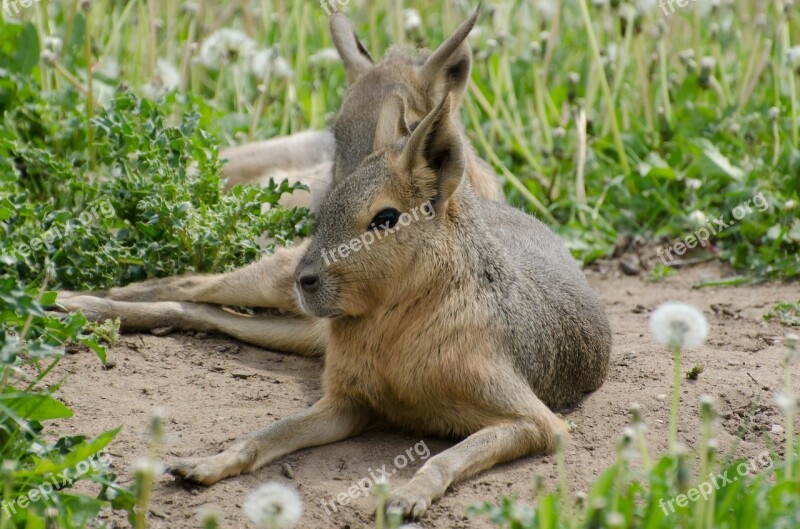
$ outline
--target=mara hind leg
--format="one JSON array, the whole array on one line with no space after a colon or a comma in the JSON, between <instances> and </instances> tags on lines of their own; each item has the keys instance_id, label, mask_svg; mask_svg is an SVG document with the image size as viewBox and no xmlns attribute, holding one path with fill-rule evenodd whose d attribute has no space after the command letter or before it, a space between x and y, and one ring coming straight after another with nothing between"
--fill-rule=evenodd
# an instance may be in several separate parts
<instances>
[{"instance_id":1,"label":"mara hind leg","mask_svg":"<svg viewBox=\"0 0 800 529\"><path fill-rule=\"evenodd\" d=\"M226 334L247 343L271 350L307 356L322 356L327 343L327 321L309 316L278 316L262 315L248 316L231 312L216 306L189 302L128 302L85 295L77 295L58 301L62 309L71 312L81 311L87 319L94 321L119 318L122 331L148 331L160 328L179 330L193 330Z\"/></svg>"},{"instance_id":2,"label":"mara hind leg","mask_svg":"<svg viewBox=\"0 0 800 529\"><path fill-rule=\"evenodd\" d=\"M226 148L220 152L220 159L228 161L223 170L223 177L228 178L228 185L259 183L269 179L270 175L289 174L298 174L308 171L316 166L334 162L335 142L332 132L326 129L318 131L307 131L283 137Z\"/></svg>"},{"instance_id":3,"label":"mara hind leg","mask_svg":"<svg viewBox=\"0 0 800 529\"><path fill-rule=\"evenodd\" d=\"M292 314L298 314L302 312L297 302L294 287L294 271L308 244L307 241L296 246L278 249L274 254L265 256L257 262L231 272L219 274L191 274L150 280L104 291L81 293L64 292L59 294L59 302L66 302L73 297L86 295L120 301L139 302L155 302L164 301L205 303L223 305L273 308Z\"/></svg>"}]
</instances>

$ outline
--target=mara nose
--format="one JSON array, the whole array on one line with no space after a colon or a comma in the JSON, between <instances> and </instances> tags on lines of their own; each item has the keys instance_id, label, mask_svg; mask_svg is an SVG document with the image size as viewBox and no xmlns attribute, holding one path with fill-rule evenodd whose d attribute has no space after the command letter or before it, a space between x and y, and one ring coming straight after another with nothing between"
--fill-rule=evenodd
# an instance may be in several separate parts
<instances>
[{"instance_id":1,"label":"mara nose","mask_svg":"<svg viewBox=\"0 0 800 529\"><path fill-rule=\"evenodd\" d=\"M318 290L320 285L320 279L319 274L308 272L301 274L298 278L298 282L303 291L309 294L312 294Z\"/></svg>"}]
</instances>

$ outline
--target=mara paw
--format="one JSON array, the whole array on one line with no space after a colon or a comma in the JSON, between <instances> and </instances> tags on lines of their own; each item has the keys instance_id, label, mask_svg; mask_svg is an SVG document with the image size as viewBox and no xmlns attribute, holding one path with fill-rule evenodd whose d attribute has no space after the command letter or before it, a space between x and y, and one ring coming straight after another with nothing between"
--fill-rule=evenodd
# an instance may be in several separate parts
<instances>
[{"instance_id":1,"label":"mara paw","mask_svg":"<svg viewBox=\"0 0 800 529\"><path fill-rule=\"evenodd\" d=\"M428 510L431 505L433 500L430 495L418 489L416 490L407 486L404 486L391 493L386 508L387 512L392 511L398 511L402 513L403 519L418 519Z\"/></svg>"},{"instance_id":2,"label":"mara paw","mask_svg":"<svg viewBox=\"0 0 800 529\"><path fill-rule=\"evenodd\" d=\"M180 460L166 468L166 472L183 481L206 486L212 485L225 477L224 469L213 458L189 458Z\"/></svg>"},{"instance_id":3,"label":"mara paw","mask_svg":"<svg viewBox=\"0 0 800 529\"><path fill-rule=\"evenodd\" d=\"M68 292L59 292L58 296L56 300L56 305L51 309L69 313L81 312L90 321L101 321L117 317L114 308L113 303L108 299Z\"/></svg>"}]
</instances>

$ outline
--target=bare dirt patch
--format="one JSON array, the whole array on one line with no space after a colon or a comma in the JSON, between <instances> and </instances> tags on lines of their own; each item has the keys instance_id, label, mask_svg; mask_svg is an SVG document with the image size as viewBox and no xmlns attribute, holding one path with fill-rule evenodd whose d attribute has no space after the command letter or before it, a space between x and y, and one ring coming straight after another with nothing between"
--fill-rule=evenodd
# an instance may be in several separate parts
<instances>
[{"instance_id":1,"label":"bare dirt patch","mask_svg":"<svg viewBox=\"0 0 800 529\"><path fill-rule=\"evenodd\" d=\"M709 264L683 271L658 283L619 274L617 264L605 263L586 271L590 281L605 301L615 338L608 378L603 387L564 415L577 426L565 455L569 482L574 491L586 490L594 478L614 460L618 438L627 421L629 402L640 402L648 425L648 442L653 453L665 451L673 366L669 354L650 340L647 322L650 311L666 300L684 300L702 309L711 324L709 338L702 348L684 353L684 372L699 363L706 367L696 381L685 381L682 387L680 440L691 447L699 438L699 399L704 393L715 397L721 420L718 432L721 450L752 457L766 449L765 434L784 422L773 401L773 394L782 388L783 337L788 329L761 318L775 302L800 299L798 284L768 283L750 287L690 289L693 282L726 274L724 266ZM59 394L75 412L75 417L55 424L60 433L94 435L123 424L124 428L110 448L116 471L129 481L129 463L148 452L147 426L150 411L159 406L167 409L169 438L164 459L214 453L239 436L309 406L321 396L321 362L262 350L221 336L188 333L166 336L126 335L113 350L118 365L105 371L91 353L67 355L55 374L65 378ZM300 451L249 475L226 480L210 488L187 488L164 476L157 481L153 495L151 522L153 528L195 528L197 508L211 502L224 511L226 528L249 528L240 506L247 493L266 480L281 480L298 489L305 503L304 528L360 528L373 526L374 496L357 498L328 516L320 502L329 501L381 466L391 470L395 457L405 453L422 439L394 432L373 432L341 443ZM466 518L465 509L472 504L514 496L533 502L535 476L542 476L550 489L556 482L556 460L552 455L525 458L496 468L459 485L433 507L419 525L426 528L492 527L485 519ZM422 464L419 459L393 474L394 483L405 483ZM453 441L425 438L432 455L452 446ZM118 512L103 515L116 526L128 526ZM282 462L290 465L294 478L286 479ZM780 445L784 438L779 432L771 436Z\"/></svg>"}]
</instances>

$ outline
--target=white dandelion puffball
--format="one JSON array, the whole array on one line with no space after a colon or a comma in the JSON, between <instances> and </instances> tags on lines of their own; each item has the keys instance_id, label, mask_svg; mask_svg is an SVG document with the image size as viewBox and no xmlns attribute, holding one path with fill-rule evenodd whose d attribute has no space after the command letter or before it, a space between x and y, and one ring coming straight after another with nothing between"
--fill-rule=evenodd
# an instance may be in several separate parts
<instances>
[{"instance_id":1,"label":"white dandelion puffball","mask_svg":"<svg viewBox=\"0 0 800 529\"><path fill-rule=\"evenodd\" d=\"M422 21L420 15L418 11L414 9L406 9L403 11L404 21L404 28L406 32L412 32L418 30L422 25Z\"/></svg>"},{"instance_id":2,"label":"white dandelion puffball","mask_svg":"<svg viewBox=\"0 0 800 529\"><path fill-rule=\"evenodd\" d=\"M294 527L302 516L303 510L302 500L294 489L278 482L269 482L262 485L249 494L245 500L242 507L247 517L259 528L269 528L276 527L281 529Z\"/></svg>"},{"instance_id":3,"label":"white dandelion puffball","mask_svg":"<svg viewBox=\"0 0 800 529\"><path fill-rule=\"evenodd\" d=\"M693 348L702 344L708 333L708 322L701 311L687 304L678 302L668 302L660 305L652 314L650 318L650 329L654 339L657 343L684 348Z\"/></svg>"},{"instance_id":4,"label":"white dandelion puffball","mask_svg":"<svg viewBox=\"0 0 800 529\"><path fill-rule=\"evenodd\" d=\"M800 69L800 44L787 50L787 58L790 65L793 69Z\"/></svg>"},{"instance_id":5,"label":"white dandelion puffball","mask_svg":"<svg viewBox=\"0 0 800 529\"><path fill-rule=\"evenodd\" d=\"M217 70L224 66L242 62L246 64L255 53L257 48L256 43L242 31L235 29L224 28L213 33L202 43L199 54L199 62L208 68Z\"/></svg>"},{"instance_id":6,"label":"white dandelion puffball","mask_svg":"<svg viewBox=\"0 0 800 529\"><path fill-rule=\"evenodd\" d=\"M270 49L264 49L259 51L252 56L251 63L251 69L255 77L260 80L268 79L272 77L282 79L289 79L293 77L293 71L288 61L279 55L277 49L272 48Z\"/></svg>"},{"instance_id":7,"label":"white dandelion puffball","mask_svg":"<svg viewBox=\"0 0 800 529\"><path fill-rule=\"evenodd\" d=\"M142 86L142 91L146 98L157 99L167 92L178 88L180 81L180 74L175 67L163 59L159 59L157 63L154 78L146 84Z\"/></svg>"},{"instance_id":8,"label":"white dandelion puffball","mask_svg":"<svg viewBox=\"0 0 800 529\"><path fill-rule=\"evenodd\" d=\"M54 36L45 36L43 40L43 48L52 52L56 54L60 53L63 47L63 41L61 38Z\"/></svg>"},{"instance_id":9,"label":"white dandelion puffball","mask_svg":"<svg viewBox=\"0 0 800 529\"><path fill-rule=\"evenodd\" d=\"M655 10L658 4L657 0L636 0L635 5L637 12L643 15Z\"/></svg>"},{"instance_id":10,"label":"white dandelion puffball","mask_svg":"<svg viewBox=\"0 0 800 529\"><path fill-rule=\"evenodd\" d=\"M313 65L326 65L335 64L339 59L339 55L336 49L328 47L321 50L309 56L309 63Z\"/></svg>"},{"instance_id":11,"label":"white dandelion puffball","mask_svg":"<svg viewBox=\"0 0 800 529\"><path fill-rule=\"evenodd\" d=\"M544 20L551 20L556 17L558 9L558 3L554 0L539 0L536 4L536 9L541 15Z\"/></svg>"},{"instance_id":12,"label":"white dandelion puffball","mask_svg":"<svg viewBox=\"0 0 800 529\"><path fill-rule=\"evenodd\" d=\"M694 226L699 227L704 225L708 223L708 218L704 212L698 210L694 210L689 214L687 218L690 224Z\"/></svg>"},{"instance_id":13,"label":"white dandelion puffball","mask_svg":"<svg viewBox=\"0 0 800 529\"><path fill-rule=\"evenodd\" d=\"M134 474L146 476L150 477L159 476L164 473L165 469L162 463L150 457L141 457L134 460L131 464L131 469Z\"/></svg>"},{"instance_id":14,"label":"white dandelion puffball","mask_svg":"<svg viewBox=\"0 0 800 529\"><path fill-rule=\"evenodd\" d=\"M792 415L796 412L798 405L798 399L793 395L788 395L782 392L777 392L774 397L776 403L781 410L784 415Z\"/></svg>"},{"instance_id":15,"label":"white dandelion puffball","mask_svg":"<svg viewBox=\"0 0 800 529\"><path fill-rule=\"evenodd\" d=\"M213 504L206 504L199 508L196 514L197 520L204 526L210 523L214 523L216 528L220 525L219 522L223 518L223 514L220 508Z\"/></svg>"}]
</instances>

